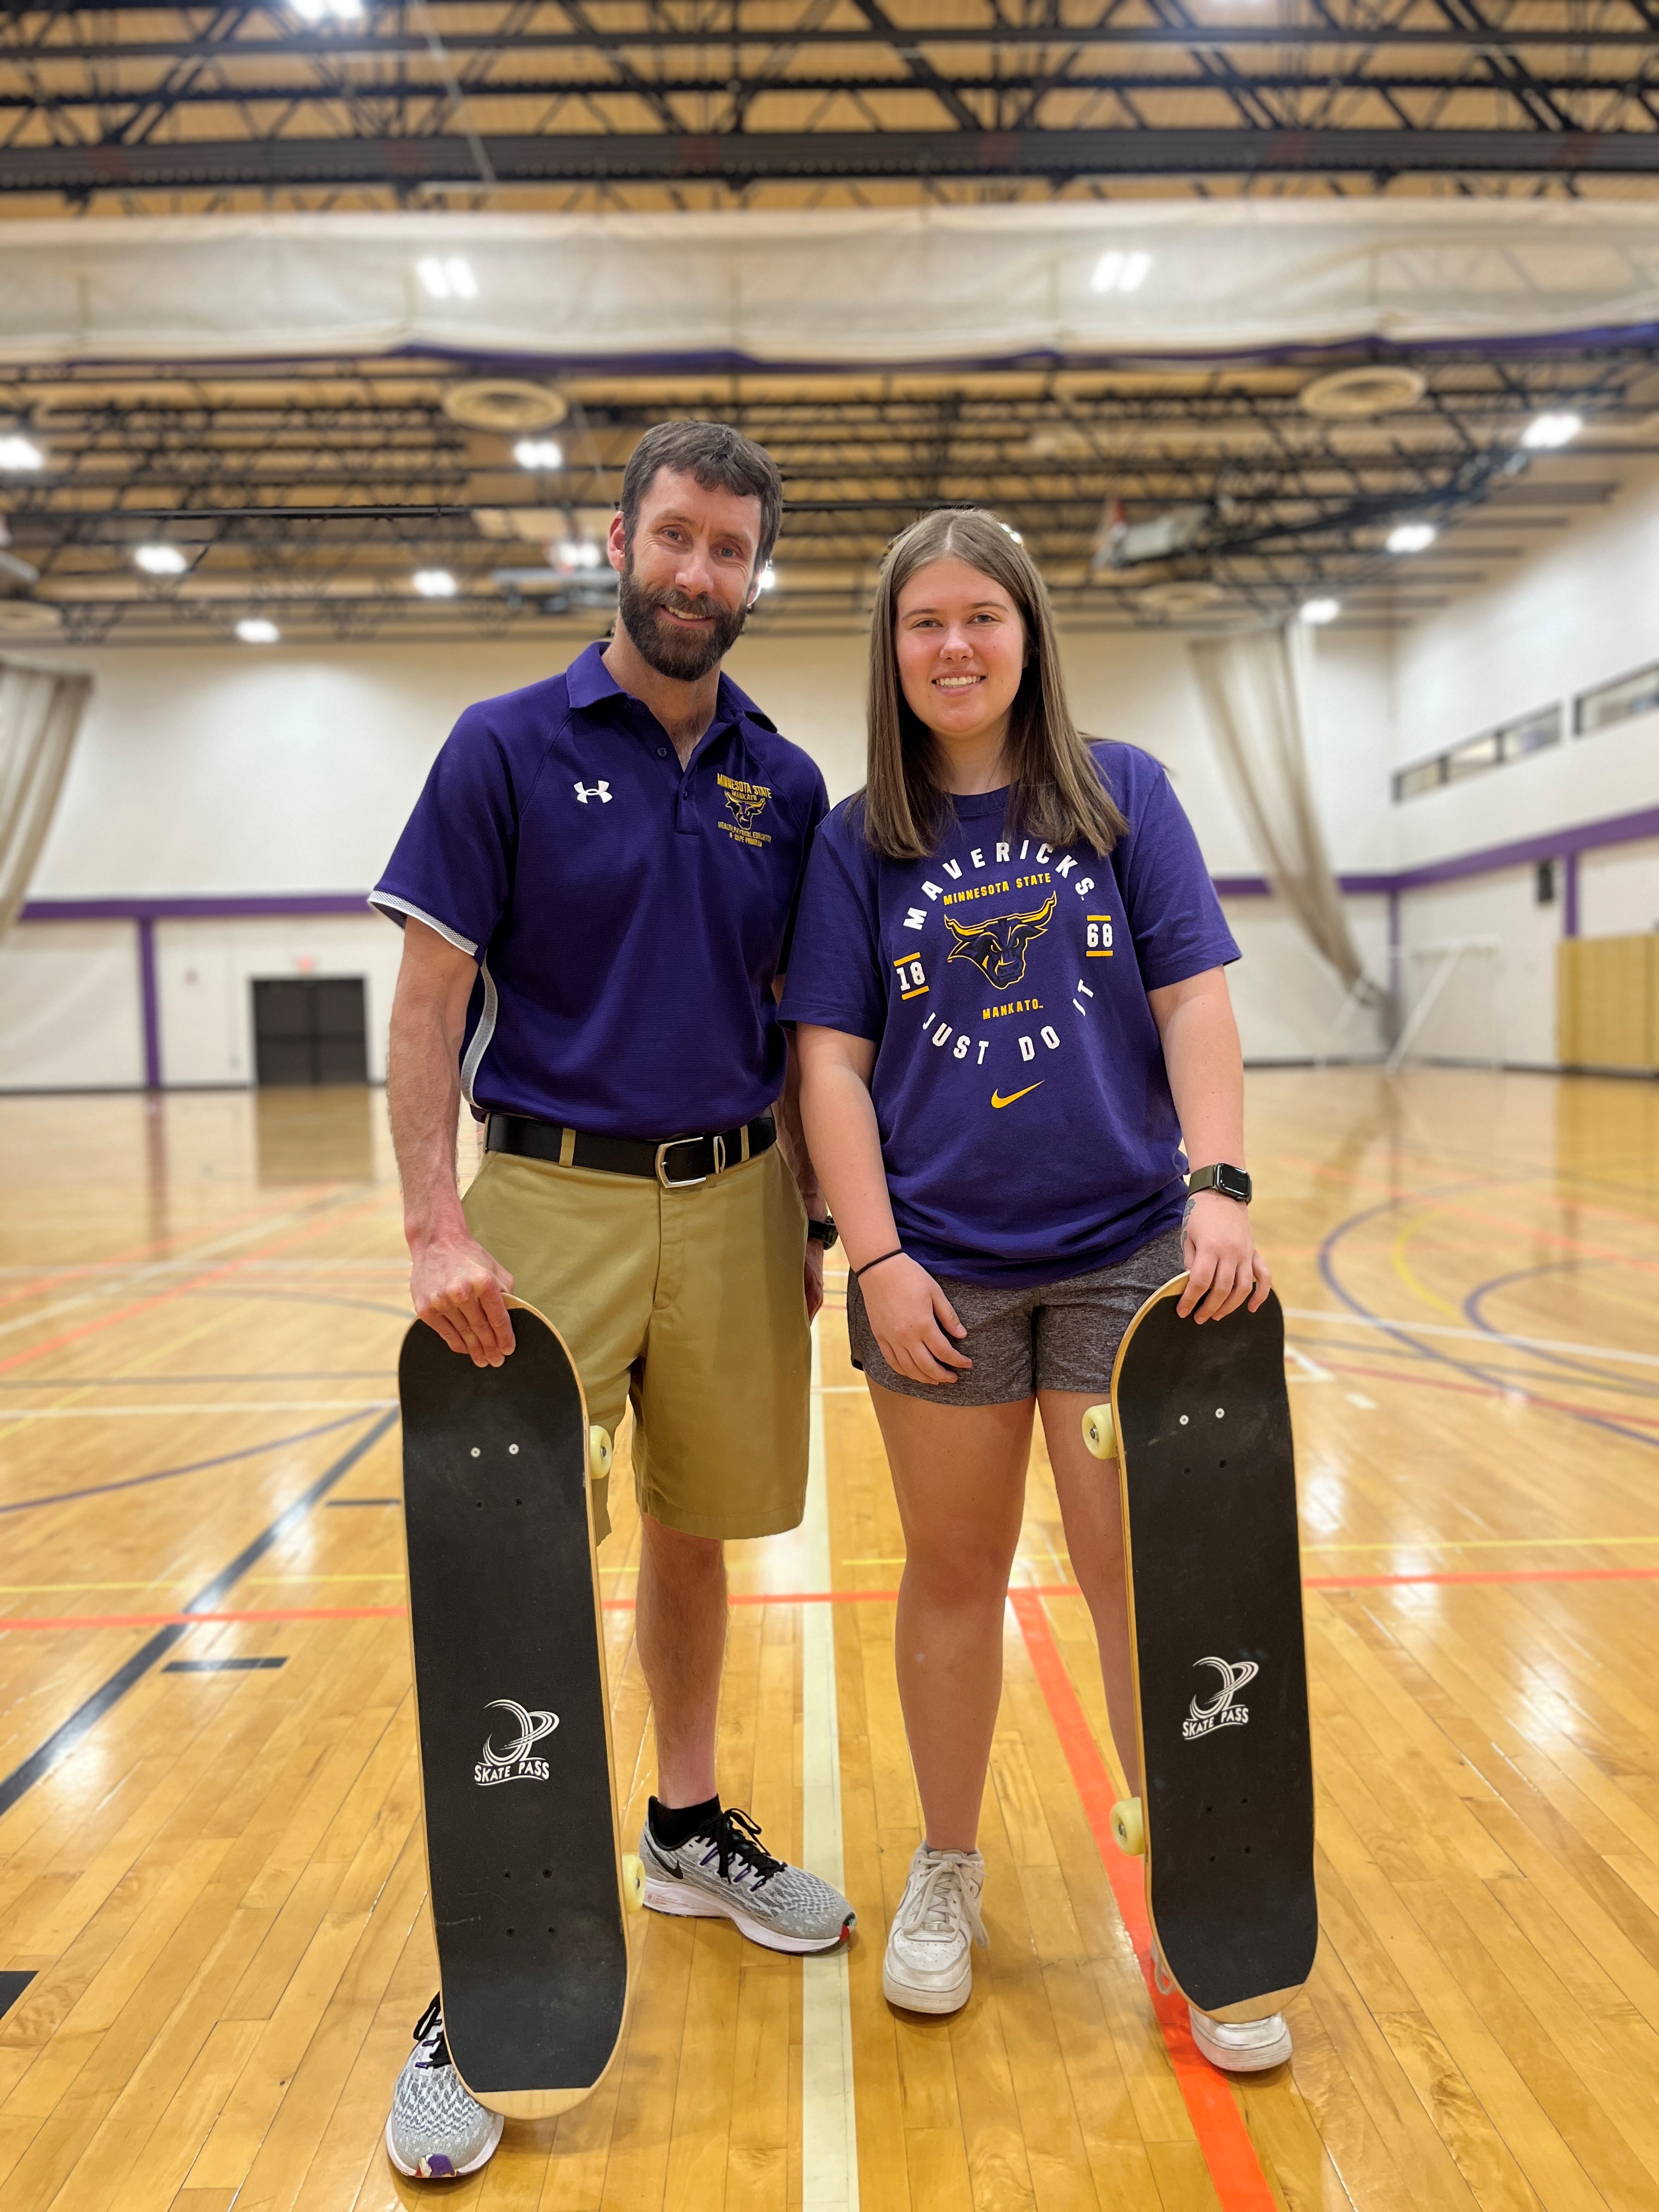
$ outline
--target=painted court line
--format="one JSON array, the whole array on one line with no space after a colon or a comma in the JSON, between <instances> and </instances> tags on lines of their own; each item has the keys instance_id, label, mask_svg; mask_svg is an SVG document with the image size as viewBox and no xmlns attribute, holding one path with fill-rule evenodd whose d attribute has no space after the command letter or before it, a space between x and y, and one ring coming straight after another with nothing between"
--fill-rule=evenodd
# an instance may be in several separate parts
<instances>
[{"instance_id":1,"label":"painted court line","mask_svg":"<svg viewBox=\"0 0 1659 2212\"><path fill-rule=\"evenodd\" d=\"M1558 1352L1659 1368L1659 1355L1565 1340L1552 1340L1414 1321L1395 1320L1352 1313L1285 1308L1286 1317L1297 1321L1463 1340L1491 1348L1502 1346Z\"/></svg>"},{"instance_id":2,"label":"painted court line","mask_svg":"<svg viewBox=\"0 0 1659 2212\"><path fill-rule=\"evenodd\" d=\"M1090 1825L1105 1871L1147 1986L1179 2088L1224 2212L1277 2212L1276 2203L1227 2080L1200 2056L1192 2038L1186 2004L1176 1996L1160 1993L1152 1969L1151 1929L1145 1903L1142 1863L1119 1852L1111 1838L1110 1817L1115 1790L1100 1750L1062 1662L1036 1590L1011 1590L1010 1601Z\"/></svg>"},{"instance_id":3,"label":"painted court line","mask_svg":"<svg viewBox=\"0 0 1659 2212\"><path fill-rule=\"evenodd\" d=\"M0 1616L0 1632L191 1625L202 1622L249 1623L403 1618L407 1607L394 1606L295 1607L45 1616ZM1304 1588L1332 1590L1380 1587L1407 1588L1473 1584L1504 1585L1659 1580L1659 1566L1500 1570L1397 1574L1354 1574L1304 1577ZM842 1603L895 1603L898 1591L888 1588L861 1590L797 1589L729 1594L730 1606L793 1605L809 1608L803 1632L811 1637L812 1620L828 1620L818 1609ZM1010 1598L1041 1599L1081 1596L1079 1586L1067 1583L1022 1585L1010 1589ZM636 1602L633 1597L611 1596L600 1601L605 1611L632 1612ZM812 1863L820 1871L829 1863L827 1843ZM833 1681L826 1692L820 1671L818 1696L833 1692ZM834 1851L841 1852L839 1827L834 1834ZM309 1581L356 1577L295 1577ZM391 1573L362 1579L393 1579Z\"/></svg>"},{"instance_id":4,"label":"painted court line","mask_svg":"<svg viewBox=\"0 0 1659 2212\"><path fill-rule=\"evenodd\" d=\"M26 1425L45 1420L207 1416L246 1413L285 1413L299 1411L322 1410L365 1413L393 1407L398 1401L390 1398L355 1401L335 1399L296 1399L272 1401L27 1408L0 1412L0 1424Z\"/></svg>"},{"instance_id":5,"label":"painted court line","mask_svg":"<svg viewBox=\"0 0 1659 2212\"><path fill-rule=\"evenodd\" d=\"M808 2212L858 2212L860 2202L848 1957L845 1944L830 1955L805 1960L802 1973L802 2201ZM802 1859L805 1866L840 1890L845 1887L834 1618L830 1604L805 1605L802 1619ZM811 1403L807 1496L802 1530L807 1571L820 1599L832 1595L825 1448L821 1394ZM814 1382L819 1374L819 1341L816 1330L811 1340Z\"/></svg>"}]
</instances>

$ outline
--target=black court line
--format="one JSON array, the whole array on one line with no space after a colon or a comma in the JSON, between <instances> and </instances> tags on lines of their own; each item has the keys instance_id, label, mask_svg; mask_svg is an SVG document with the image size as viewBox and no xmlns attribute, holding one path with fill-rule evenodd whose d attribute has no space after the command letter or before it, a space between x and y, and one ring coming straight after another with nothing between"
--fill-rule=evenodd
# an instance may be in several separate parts
<instances>
[{"instance_id":1,"label":"black court line","mask_svg":"<svg viewBox=\"0 0 1659 2212\"><path fill-rule=\"evenodd\" d=\"M3 2016L13 2006L35 1977L33 1971L8 1970L0 1972L0 2018Z\"/></svg>"},{"instance_id":2,"label":"black court line","mask_svg":"<svg viewBox=\"0 0 1659 2212\"><path fill-rule=\"evenodd\" d=\"M352 1497L354 1498L328 1499L327 1504L331 1509L357 1507L386 1507L401 1505L404 1502L401 1497Z\"/></svg>"},{"instance_id":3,"label":"black court line","mask_svg":"<svg viewBox=\"0 0 1659 2212\"><path fill-rule=\"evenodd\" d=\"M161 1671L173 1674L208 1674L277 1669L288 1663L286 1656L263 1656L172 1661L166 1663Z\"/></svg>"},{"instance_id":4,"label":"black court line","mask_svg":"<svg viewBox=\"0 0 1659 2212\"><path fill-rule=\"evenodd\" d=\"M70 1753L87 1733L187 1632L191 1624L177 1621L161 1628L78 1707L37 1750L0 1781L0 1818ZM184 1613L210 1613L221 1609L231 1589L250 1568L282 1540L397 1421L397 1410L386 1410L319 1478L179 1610Z\"/></svg>"},{"instance_id":5,"label":"black court line","mask_svg":"<svg viewBox=\"0 0 1659 2212\"><path fill-rule=\"evenodd\" d=\"M285 1382L313 1382L349 1380L396 1381L396 1368L378 1368L370 1370L274 1370L258 1373L200 1374L182 1376L105 1376L72 1375L38 1376L31 1380L0 1380L0 1391L26 1391L55 1388L158 1388L197 1385L261 1384Z\"/></svg>"}]
</instances>

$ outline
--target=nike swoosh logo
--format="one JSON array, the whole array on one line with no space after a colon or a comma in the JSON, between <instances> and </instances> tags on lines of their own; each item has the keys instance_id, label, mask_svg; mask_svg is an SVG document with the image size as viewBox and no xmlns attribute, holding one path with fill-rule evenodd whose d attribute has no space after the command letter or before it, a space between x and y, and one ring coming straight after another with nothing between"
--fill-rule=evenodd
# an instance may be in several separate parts
<instances>
[{"instance_id":1,"label":"nike swoosh logo","mask_svg":"<svg viewBox=\"0 0 1659 2212\"><path fill-rule=\"evenodd\" d=\"M999 1091L994 1091L991 1103L994 1109L1000 1109L1008 1106L1042 1086L1040 1081L1006 1097L1000 1095Z\"/></svg>"}]
</instances>

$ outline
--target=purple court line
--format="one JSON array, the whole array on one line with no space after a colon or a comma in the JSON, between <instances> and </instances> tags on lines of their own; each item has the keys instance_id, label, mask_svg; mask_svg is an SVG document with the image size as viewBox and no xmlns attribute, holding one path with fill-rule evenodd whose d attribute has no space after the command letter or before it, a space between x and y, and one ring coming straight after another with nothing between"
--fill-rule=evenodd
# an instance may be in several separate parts
<instances>
[{"instance_id":1,"label":"purple court line","mask_svg":"<svg viewBox=\"0 0 1659 2212\"><path fill-rule=\"evenodd\" d=\"M342 1418L296 1433L203 1460L123 1480L0 1504L0 1516L71 1502L190 1474L301 1443L368 1418L372 1407L355 1409ZM26 1413L10 1418L26 1418Z\"/></svg>"}]
</instances>

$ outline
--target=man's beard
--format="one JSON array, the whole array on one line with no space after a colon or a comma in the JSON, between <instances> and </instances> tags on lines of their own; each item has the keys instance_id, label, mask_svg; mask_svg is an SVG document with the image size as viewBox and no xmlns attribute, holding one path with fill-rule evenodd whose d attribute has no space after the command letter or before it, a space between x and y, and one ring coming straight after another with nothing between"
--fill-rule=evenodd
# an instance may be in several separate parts
<instances>
[{"instance_id":1,"label":"man's beard","mask_svg":"<svg viewBox=\"0 0 1659 2212\"><path fill-rule=\"evenodd\" d=\"M620 620L643 659L659 674L678 681L696 682L716 668L746 625L747 605L733 609L712 597L692 598L671 587L652 590L639 581L630 552L621 574L618 605ZM708 629L687 632L658 619L659 608L709 620Z\"/></svg>"}]
</instances>

